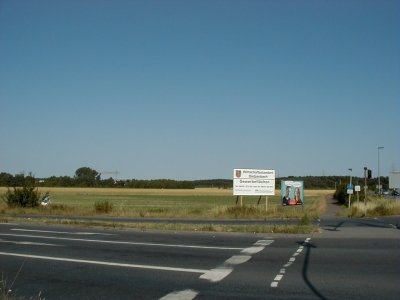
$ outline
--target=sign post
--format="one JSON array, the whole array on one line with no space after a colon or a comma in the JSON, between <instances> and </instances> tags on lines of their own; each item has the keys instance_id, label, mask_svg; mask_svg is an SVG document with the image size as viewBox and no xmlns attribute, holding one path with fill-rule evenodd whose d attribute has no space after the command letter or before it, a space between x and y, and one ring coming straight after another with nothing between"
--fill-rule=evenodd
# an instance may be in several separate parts
<instances>
[{"instance_id":1,"label":"sign post","mask_svg":"<svg viewBox=\"0 0 400 300\"><path fill-rule=\"evenodd\" d=\"M349 196L348 208L352 207L351 206L351 196L353 193L353 187L352 183L351 183L347 185L347 193Z\"/></svg>"},{"instance_id":2,"label":"sign post","mask_svg":"<svg viewBox=\"0 0 400 300\"><path fill-rule=\"evenodd\" d=\"M355 186L355 190L357 193L357 203L359 203L359 192L361 191L361 187L358 185Z\"/></svg>"}]
</instances>

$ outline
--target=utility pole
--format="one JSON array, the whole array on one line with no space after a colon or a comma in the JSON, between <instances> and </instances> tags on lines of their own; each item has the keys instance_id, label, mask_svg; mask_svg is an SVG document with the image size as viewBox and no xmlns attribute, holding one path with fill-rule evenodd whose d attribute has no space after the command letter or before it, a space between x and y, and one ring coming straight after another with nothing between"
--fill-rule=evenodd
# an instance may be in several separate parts
<instances>
[{"instance_id":1,"label":"utility pole","mask_svg":"<svg viewBox=\"0 0 400 300\"><path fill-rule=\"evenodd\" d=\"M381 146L378 146L378 193L380 197L381 195L381 191L380 176L380 150L385 148Z\"/></svg>"},{"instance_id":2,"label":"utility pole","mask_svg":"<svg viewBox=\"0 0 400 300\"><path fill-rule=\"evenodd\" d=\"M364 205L366 200L367 194L367 172L368 168L366 167L364 167Z\"/></svg>"},{"instance_id":3,"label":"utility pole","mask_svg":"<svg viewBox=\"0 0 400 300\"><path fill-rule=\"evenodd\" d=\"M366 212L367 212L366 206L367 190L367 176L368 168L366 167L364 167L364 216L368 215L367 214Z\"/></svg>"}]
</instances>

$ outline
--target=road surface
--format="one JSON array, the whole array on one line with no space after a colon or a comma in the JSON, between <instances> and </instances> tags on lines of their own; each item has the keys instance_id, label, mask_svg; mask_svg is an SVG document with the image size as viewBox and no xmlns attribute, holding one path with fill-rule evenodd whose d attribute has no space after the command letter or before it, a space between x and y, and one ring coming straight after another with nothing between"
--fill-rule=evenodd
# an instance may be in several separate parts
<instances>
[{"instance_id":1,"label":"road surface","mask_svg":"<svg viewBox=\"0 0 400 300\"><path fill-rule=\"evenodd\" d=\"M321 220L321 233L306 235L186 233L154 231L148 232L24 224L0 224L0 269L6 290L10 294L27 298L38 296L47 299L400 299L400 232L395 223L398 217L385 220L365 219L340 219L329 217Z\"/></svg>"}]
</instances>

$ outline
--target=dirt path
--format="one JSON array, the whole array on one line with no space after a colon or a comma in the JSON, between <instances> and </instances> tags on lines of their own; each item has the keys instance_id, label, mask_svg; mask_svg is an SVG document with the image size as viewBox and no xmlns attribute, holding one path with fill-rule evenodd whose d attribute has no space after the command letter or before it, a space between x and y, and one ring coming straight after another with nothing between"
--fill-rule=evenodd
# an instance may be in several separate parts
<instances>
[{"instance_id":1,"label":"dirt path","mask_svg":"<svg viewBox=\"0 0 400 300\"><path fill-rule=\"evenodd\" d=\"M332 195L327 195L325 198L326 203L325 210L321 217L324 218L329 219L337 217L337 213L341 210L341 206L337 201L336 199L333 199Z\"/></svg>"}]
</instances>

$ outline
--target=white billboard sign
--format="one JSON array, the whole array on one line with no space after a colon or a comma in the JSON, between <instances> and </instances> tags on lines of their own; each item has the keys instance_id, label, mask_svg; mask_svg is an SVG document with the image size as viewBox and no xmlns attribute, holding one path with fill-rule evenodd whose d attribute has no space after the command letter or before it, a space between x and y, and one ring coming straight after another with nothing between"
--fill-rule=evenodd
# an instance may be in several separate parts
<instances>
[{"instance_id":1,"label":"white billboard sign","mask_svg":"<svg viewBox=\"0 0 400 300\"><path fill-rule=\"evenodd\" d=\"M391 189L400 188L400 172L390 172L389 175L389 188Z\"/></svg>"},{"instance_id":2,"label":"white billboard sign","mask_svg":"<svg viewBox=\"0 0 400 300\"><path fill-rule=\"evenodd\" d=\"M254 195L265 196L275 195L275 170L244 169L234 169L233 174L233 194L236 196Z\"/></svg>"}]
</instances>

